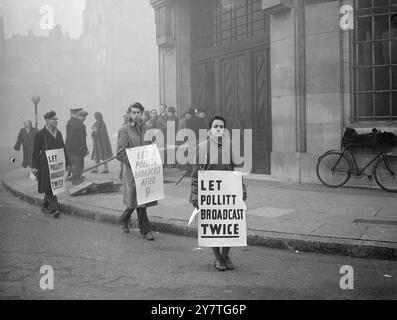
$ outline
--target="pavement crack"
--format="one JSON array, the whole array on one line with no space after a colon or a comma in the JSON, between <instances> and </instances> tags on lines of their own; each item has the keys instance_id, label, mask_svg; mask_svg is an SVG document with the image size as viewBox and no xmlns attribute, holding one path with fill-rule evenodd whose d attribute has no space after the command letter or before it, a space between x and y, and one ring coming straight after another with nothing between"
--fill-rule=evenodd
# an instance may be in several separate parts
<instances>
[{"instance_id":1,"label":"pavement crack","mask_svg":"<svg viewBox=\"0 0 397 320\"><path fill-rule=\"evenodd\" d=\"M138 279L136 278L131 276L123 275L121 276L120 276L103 283L104 285L108 285L116 282L120 280L125 278L134 280L135 281Z\"/></svg>"},{"instance_id":2,"label":"pavement crack","mask_svg":"<svg viewBox=\"0 0 397 320\"><path fill-rule=\"evenodd\" d=\"M366 226L364 230L359 237L359 239L362 239L363 236L367 230L368 230L369 226Z\"/></svg>"}]
</instances>

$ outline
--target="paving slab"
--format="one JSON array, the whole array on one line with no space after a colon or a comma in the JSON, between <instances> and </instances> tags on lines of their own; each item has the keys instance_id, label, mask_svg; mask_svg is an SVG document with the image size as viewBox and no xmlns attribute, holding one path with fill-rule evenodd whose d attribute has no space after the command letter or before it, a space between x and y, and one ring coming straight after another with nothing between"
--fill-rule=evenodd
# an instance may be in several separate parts
<instances>
[{"instance_id":1,"label":"paving slab","mask_svg":"<svg viewBox=\"0 0 397 320\"><path fill-rule=\"evenodd\" d=\"M367 227L367 228L363 235L362 234L361 240L386 241L389 242L397 242L397 227L395 226L387 226L371 225Z\"/></svg>"},{"instance_id":2,"label":"paving slab","mask_svg":"<svg viewBox=\"0 0 397 320\"><path fill-rule=\"evenodd\" d=\"M340 224L336 225L334 224L326 223L309 234L311 235L329 237L335 237L347 239L361 239L362 235L368 227L366 225L348 224Z\"/></svg>"},{"instance_id":3,"label":"paving slab","mask_svg":"<svg viewBox=\"0 0 397 320\"><path fill-rule=\"evenodd\" d=\"M256 209L250 210L247 211L247 215L251 216L266 217L270 218L279 217L295 213L295 209L276 208L274 207L261 207Z\"/></svg>"},{"instance_id":4,"label":"paving slab","mask_svg":"<svg viewBox=\"0 0 397 320\"><path fill-rule=\"evenodd\" d=\"M276 248L383 259L397 260L397 228L389 226L386 221L397 221L397 199L395 194L390 194L377 189L351 188L329 189L321 185L301 184L295 182L278 180L274 181L270 178L259 180L244 179L248 189L247 211L248 243L252 245L260 245ZM190 189L190 178L185 178L178 186L174 185L184 173L176 169L165 169L164 177L169 183L165 183L165 199L160 201L158 205L149 209L148 214L154 230L188 236L197 237L197 222L187 228L187 222L193 210L188 200ZM119 223L119 218L125 207L122 202L122 190L116 193L83 195L72 198L67 192L58 197L64 212L102 222ZM37 183L28 179L23 169L6 172L3 177L3 184L12 193L36 205L41 205L43 195L37 194ZM86 181L102 181L111 180L118 183L119 165L109 166L111 171L110 175L86 174ZM357 223L357 221L370 221L375 220L380 224ZM133 215L132 224L136 225L136 219ZM71 184L67 181L67 189L72 188Z\"/></svg>"}]
</instances>

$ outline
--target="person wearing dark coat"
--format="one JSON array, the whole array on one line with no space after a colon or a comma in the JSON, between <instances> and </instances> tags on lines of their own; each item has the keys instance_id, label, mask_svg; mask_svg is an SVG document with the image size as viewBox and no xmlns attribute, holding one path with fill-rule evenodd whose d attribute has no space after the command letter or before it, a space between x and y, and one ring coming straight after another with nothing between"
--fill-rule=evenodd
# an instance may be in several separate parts
<instances>
[{"instance_id":1,"label":"person wearing dark coat","mask_svg":"<svg viewBox=\"0 0 397 320\"><path fill-rule=\"evenodd\" d=\"M148 219L146 208L157 205L157 201L139 206L137 202L137 198L135 181L131 167L127 156L126 149L137 147L147 144L144 140L146 129L141 119L142 112L144 111L144 107L138 101L128 108L129 122L119 130L117 141L117 158L122 164L123 168L122 172L123 176L123 182L124 190L123 203L127 206L122 215L120 220L122 229L124 232L129 233L128 222L134 210L137 209L138 220L140 231L145 240L153 241L154 237L149 220Z\"/></svg>"},{"instance_id":2,"label":"person wearing dark coat","mask_svg":"<svg viewBox=\"0 0 397 320\"><path fill-rule=\"evenodd\" d=\"M86 119L84 118L89 114L81 109L73 109L74 111L79 110L75 113L73 113L70 119L67 124L66 131L66 136L65 147L71 162L71 171L72 175L71 179L73 185L77 185L81 183L83 179L82 175L84 168L84 157L88 155L88 150L86 142L86 128L82 119Z\"/></svg>"},{"instance_id":3,"label":"person wearing dark coat","mask_svg":"<svg viewBox=\"0 0 397 320\"><path fill-rule=\"evenodd\" d=\"M195 135L196 139L196 146L198 145L200 137L200 130L206 130L208 126L206 120L197 116L194 108L190 108L187 112L191 115L185 122L185 128L193 131ZM188 163L188 168L186 173L184 174L187 176L191 176L193 168L193 166L189 164Z\"/></svg>"},{"instance_id":4,"label":"person wearing dark coat","mask_svg":"<svg viewBox=\"0 0 397 320\"><path fill-rule=\"evenodd\" d=\"M45 194L42 206L42 212L46 213L53 214L55 218L58 218L60 214L58 201L56 196L54 196L51 187L48 164L45 151L50 150L63 148L65 153L66 168L69 168L69 160L65 148L63 138L61 132L57 130L57 125L58 119L54 111L50 111L45 114L44 117L46 121L46 125L35 135L33 147L32 162L32 170L37 175L38 181L38 192Z\"/></svg>"},{"instance_id":5,"label":"person wearing dark coat","mask_svg":"<svg viewBox=\"0 0 397 320\"><path fill-rule=\"evenodd\" d=\"M105 122L104 122L102 113L98 112L95 112L94 116L96 120L92 128L91 134L93 141L93 147L92 158L97 164L114 156L113 154ZM104 164L104 169L101 173L105 174L109 172L107 163ZM91 172L98 173L98 167Z\"/></svg>"},{"instance_id":6,"label":"person wearing dark coat","mask_svg":"<svg viewBox=\"0 0 397 320\"><path fill-rule=\"evenodd\" d=\"M66 137L65 146L68 145L69 145L68 137L69 135L70 137L72 128L71 128L75 118L78 118L77 113L82 110L84 109L82 108L71 108L70 111L70 118L67 123L66 128ZM68 179L71 175L71 168L67 175ZM69 151L68 148L67 151Z\"/></svg>"},{"instance_id":7,"label":"person wearing dark coat","mask_svg":"<svg viewBox=\"0 0 397 320\"><path fill-rule=\"evenodd\" d=\"M188 111L191 115L191 117L185 121L185 128L192 129L195 134L197 142L199 139L199 131L205 129L207 129L207 121L204 119L197 116L194 109L192 108Z\"/></svg>"},{"instance_id":8,"label":"person wearing dark coat","mask_svg":"<svg viewBox=\"0 0 397 320\"><path fill-rule=\"evenodd\" d=\"M196 161L191 179L191 191L189 200L192 204L194 208L199 209L198 192L198 171L203 170L208 171L212 170L221 171L234 171L237 166L235 165L237 156L232 146L232 142L225 137L226 119L220 116L214 116L209 122L208 128L209 132L209 136L207 140L201 143L197 146ZM215 257L214 266L218 271L233 270L235 266L229 256L230 251L230 247L225 247L221 248L217 247L212 248ZM243 189L243 201L247 200L247 189L243 181L242 187ZM200 163L200 155L205 155L202 159L206 159L206 163ZM231 146L228 148L225 146Z\"/></svg>"},{"instance_id":9,"label":"person wearing dark coat","mask_svg":"<svg viewBox=\"0 0 397 320\"><path fill-rule=\"evenodd\" d=\"M24 128L20 129L17 140L16 144L14 146L14 150L19 152L22 145L23 154L23 158L22 167L25 168L32 168L32 157L34 137L38 131L37 129L32 127L32 123L30 120L24 122Z\"/></svg>"}]
</instances>

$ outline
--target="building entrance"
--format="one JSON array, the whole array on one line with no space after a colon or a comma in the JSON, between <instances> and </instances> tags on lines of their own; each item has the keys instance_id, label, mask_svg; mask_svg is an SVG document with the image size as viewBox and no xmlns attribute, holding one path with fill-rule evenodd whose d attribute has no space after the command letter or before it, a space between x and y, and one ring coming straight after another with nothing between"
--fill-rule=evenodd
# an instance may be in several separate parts
<instances>
[{"instance_id":1,"label":"building entrance","mask_svg":"<svg viewBox=\"0 0 397 320\"><path fill-rule=\"evenodd\" d=\"M272 134L270 80L269 21L262 9L260 0L234 0L225 5L225 1L194 1L192 9L194 13L192 21L192 42L193 46L192 65L193 102L195 107L206 110L208 115L220 112L227 120L229 129L253 129L253 134L252 148L253 152L253 173L271 174ZM240 142L245 141L241 135Z\"/></svg>"}]
</instances>

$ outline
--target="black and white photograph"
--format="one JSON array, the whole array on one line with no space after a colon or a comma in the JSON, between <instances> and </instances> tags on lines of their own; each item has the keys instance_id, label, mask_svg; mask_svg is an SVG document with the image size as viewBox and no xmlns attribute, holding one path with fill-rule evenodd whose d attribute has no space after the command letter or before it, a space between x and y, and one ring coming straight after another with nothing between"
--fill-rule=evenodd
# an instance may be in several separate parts
<instances>
[{"instance_id":1,"label":"black and white photograph","mask_svg":"<svg viewBox=\"0 0 397 320\"><path fill-rule=\"evenodd\" d=\"M129 300L143 319L202 318L253 318L259 301L334 300L397 300L397 0L0 0L0 300L34 301Z\"/></svg>"}]
</instances>

